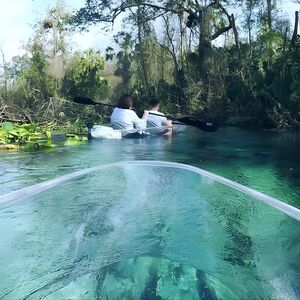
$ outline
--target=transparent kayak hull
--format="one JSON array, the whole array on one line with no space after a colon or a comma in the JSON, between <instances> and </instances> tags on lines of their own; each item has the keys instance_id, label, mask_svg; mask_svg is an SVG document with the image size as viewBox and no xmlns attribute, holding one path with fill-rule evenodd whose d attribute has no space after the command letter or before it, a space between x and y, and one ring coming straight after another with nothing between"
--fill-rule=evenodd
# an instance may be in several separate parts
<instances>
[{"instance_id":1,"label":"transparent kayak hull","mask_svg":"<svg viewBox=\"0 0 300 300\"><path fill-rule=\"evenodd\" d=\"M175 133L178 133L183 131L186 129L186 125L179 125L177 124L171 127L167 126L157 127L149 127L144 130L140 130L136 129L132 130L115 130L112 128L108 126L98 125L94 125L91 129L91 137L95 139L120 139L127 136L131 134L131 135L136 133L136 138L150 136L169 136Z\"/></svg>"},{"instance_id":2,"label":"transparent kayak hull","mask_svg":"<svg viewBox=\"0 0 300 300\"><path fill-rule=\"evenodd\" d=\"M299 285L300 279L299 240L300 234L299 211L275 199L233 183L211 173L179 164L162 162L124 162L84 170L1 196L0 225L1 246L0 265L0 299L244 299L300 299Z\"/></svg>"}]
</instances>

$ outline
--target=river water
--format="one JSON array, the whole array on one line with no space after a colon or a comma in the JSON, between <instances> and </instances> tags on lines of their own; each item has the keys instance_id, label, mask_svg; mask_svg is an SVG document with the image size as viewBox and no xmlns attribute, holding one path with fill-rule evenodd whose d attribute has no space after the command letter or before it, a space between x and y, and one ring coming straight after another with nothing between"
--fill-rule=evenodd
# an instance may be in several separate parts
<instances>
[{"instance_id":1,"label":"river water","mask_svg":"<svg viewBox=\"0 0 300 300\"><path fill-rule=\"evenodd\" d=\"M300 134L269 131L252 132L232 127L221 128L215 133L206 133L191 127L184 132L172 138L150 138L138 140L96 140L74 147L60 147L37 153L0 153L0 164L1 194L10 191L84 168L106 163L127 160L161 160L177 162L193 165L225 177L284 201L300 208Z\"/></svg>"},{"instance_id":2,"label":"river water","mask_svg":"<svg viewBox=\"0 0 300 300\"><path fill-rule=\"evenodd\" d=\"M88 175L76 178L18 202L2 205L0 212L0 275L3 279L0 285L0 299L221 299L299 299L300 294L299 251L300 223L254 198L193 172L168 166L124 165L97 170ZM300 139L294 134L265 131L257 133L229 127L219 129L217 133L205 133L193 128L172 138L149 138L141 140L97 140L71 147L60 146L43 152L29 153L0 153L1 195L61 176L96 166L118 162L144 160L179 162L207 170L279 199L300 208Z\"/></svg>"}]
</instances>

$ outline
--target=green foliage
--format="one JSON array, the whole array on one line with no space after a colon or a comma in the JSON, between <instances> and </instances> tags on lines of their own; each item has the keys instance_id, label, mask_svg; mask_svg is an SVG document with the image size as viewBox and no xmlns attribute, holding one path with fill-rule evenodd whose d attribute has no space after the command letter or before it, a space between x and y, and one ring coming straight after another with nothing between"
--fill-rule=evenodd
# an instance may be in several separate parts
<instances>
[{"instance_id":1,"label":"green foliage","mask_svg":"<svg viewBox=\"0 0 300 300\"><path fill-rule=\"evenodd\" d=\"M31 65L31 61L30 58L26 55L22 55L24 56L17 56L13 57L10 63L8 68L9 70L9 77L14 80L16 80L21 74L27 72Z\"/></svg>"},{"instance_id":2,"label":"green foliage","mask_svg":"<svg viewBox=\"0 0 300 300\"><path fill-rule=\"evenodd\" d=\"M56 127L51 123L46 125L40 126L33 124L24 124L20 125L9 122L4 122L0 128L0 150L19 151L17 150L27 151L31 151L40 150L46 148L52 148L56 146L55 142L52 138L52 134L57 131L62 132L73 132L66 134L66 138L64 144L65 146L75 145L82 142L86 142L87 138L86 136L87 132L83 123L79 118L74 124L67 124L61 127Z\"/></svg>"},{"instance_id":3,"label":"green foliage","mask_svg":"<svg viewBox=\"0 0 300 300\"><path fill-rule=\"evenodd\" d=\"M88 140L87 137L81 137L76 135L74 136L68 137L67 141L63 144L66 146L75 146L83 142L86 142Z\"/></svg>"},{"instance_id":4,"label":"green foliage","mask_svg":"<svg viewBox=\"0 0 300 300\"><path fill-rule=\"evenodd\" d=\"M260 48L259 49L260 57L259 57L262 62L266 62L268 65L271 63L280 55L282 46L283 46L284 38L281 34L273 31L266 31L268 32L264 32L258 36L255 46Z\"/></svg>"},{"instance_id":5,"label":"green foliage","mask_svg":"<svg viewBox=\"0 0 300 300\"><path fill-rule=\"evenodd\" d=\"M48 63L46 58L43 52L38 51L32 53L32 57L30 59L30 63L29 68L25 71L21 73L19 79L30 93L31 97L30 96L28 100L32 102L27 104L32 105L35 100L40 98L45 99L54 96L56 92L55 89L55 79L47 73Z\"/></svg>"},{"instance_id":6,"label":"green foliage","mask_svg":"<svg viewBox=\"0 0 300 300\"><path fill-rule=\"evenodd\" d=\"M74 97L80 95L85 95L94 98L102 98L107 96L108 90L108 84L102 74L104 67L104 60L99 53L91 49L82 53L76 52L71 61L68 69L65 75L63 85L63 94L68 97Z\"/></svg>"},{"instance_id":7,"label":"green foliage","mask_svg":"<svg viewBox=\"0 0 300 300\"><path fill-rule=\"evenodd\" d=\"M42 128L37 126L33 124L27 124L19 125L8 122L4 122L0 128L0 142L3 144L10 144L12 143L20 145L24 145L29 142L35 141L36 142L41 141L43 144L43 142L48 140L46 136L46 134L48 130L46 127Z\"/></svg>"},{"instance_id":8,"label":"green foliage","mask_svg":"<svg viewBox=\"0 0 300 300\"><path fill-rule=\"evenodd\" d=\"M160 98L164 111L169 113L192 114L205 119L214 119L225 123L264 127L299 128L300 120L300 54L299 38L290 44L289 22L279 15L279 2L254 0L200 2L176 0L164 0L156 2L137 0L108 1L98 0L91 0L71 18L58 6L50 9L45 19L36 24L36 31L27 46L27 53L21 57L15 57L9 64L3 61L0 79L0 117L4 120L38 123L53 121L57 129L69 133L85 134L85 123L104 121L111 111L92 107L84 107L67 100L79 95L89 96L102 102L108 102L124 93L130 93L135 97L135 108L146 108L150 97L154 96ZM104 60L100 53L91 49L82 53L71 54L67 41L66 18L72 23L83 27L100 22L112 22L123 14L124 22L123 30L114 36L118 51L109 46L106 50L106 60L110 60L110 76L114 77L114 89L110 90L106 78L107 72L104 68ZM17 126L4 122L0 132L0 140L4 143L29 144L42 133L46 144L51 145L51 133L54 127L38 129L29 125ZM243 13L240 18L233 18L231 5L239 6ZM224 46L218 43L218 48L213 41L220 34L226 34ZM163 25L159 32L152 20L160 20ZM233 32L233 20L241 21L244 27L238 25Z\"/></svg>"}]
</instances>

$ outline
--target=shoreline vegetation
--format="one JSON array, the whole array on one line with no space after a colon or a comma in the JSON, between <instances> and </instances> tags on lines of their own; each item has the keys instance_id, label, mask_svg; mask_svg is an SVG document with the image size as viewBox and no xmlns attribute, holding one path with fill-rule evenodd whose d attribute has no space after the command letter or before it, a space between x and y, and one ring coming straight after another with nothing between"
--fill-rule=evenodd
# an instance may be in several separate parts
<instances>
[{"instance_id":1,"label":"shoreline vegetation","mask_svg":"<svg viewBox=\"0 0 300 300\"><path fill-rule=\"evenodd\" d=\"M87 96L101 103L113 104L121 94L128 93L133 96L135 109L146 109L151 96L161 100L161 110L167 114L193 116L200 120L208 120L223 125L237 126L249 129L268 129L300 131L300 57L299 12L295 12L294 25L280 13L280 3L273 1L224 1L198 2L175 1L171 8L167 1L161 1L159 6L143 1L114 1L110 4L106 1L93 0L76 12L70 12L60 3L49 9L46 16L35 24L35 32L25 46L26 53L7 61L2 50L0 57L0 149L13 149L12 144L22 147L33 143L34 147L46 147L52 143L48 132L55 131L74 134L80 141L87 123L107 123L112 110L99 105L91 107L76 104L71 100L77 96ZM75 31L88 29L91 24L112 24L117 16L124 25L121 31L114 35L114 44L102 53L94 49L73 52L71 38ZM244 13L237 18L233 13L235 4Z\"/></svg>"},{"instance_id":2,"label":"shoreline vegetation","mask_svg":"<svg viewBox=\"0 0 300 300\"><path fill-rule=\"evenodd\" d=\"M79 126L76 129L76 134L67 132L74 129L74 126L70 127L67 123L64 127L58 127L51 123L40 125L30 124L22 124L20 125L9 122L4 122L0 127L0 151L23 151L27 152L38 151L55 147L59 144L69 146L76 145L79 143L87 141L87 131Z\"/></svg>"}]
</instances>

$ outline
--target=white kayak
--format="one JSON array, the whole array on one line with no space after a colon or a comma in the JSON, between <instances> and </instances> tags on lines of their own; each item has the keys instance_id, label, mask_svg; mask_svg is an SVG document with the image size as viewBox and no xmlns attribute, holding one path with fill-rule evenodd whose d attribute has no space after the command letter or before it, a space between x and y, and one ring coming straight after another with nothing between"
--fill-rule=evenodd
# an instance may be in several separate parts
<instances>
[{"instance_id":1,"label":"white kayak","mask_svg":"<svg viewBox=\"0 0 300 300\"><path fill-rule=\"evenodd\" d=\"M132 138L141 138L149 136L168 136L180 132L185 131L186 125L177 124L172 126L153 127L149 127L144 129L122 130L116 130L111 127L102 125L94 125L90 130L90 136L95 139L111 139Z\"/></svg>"}]
</instances>

